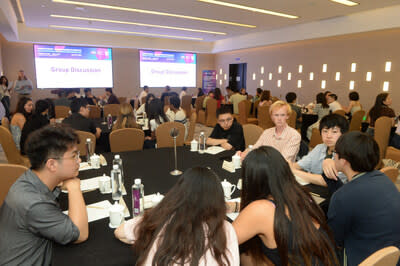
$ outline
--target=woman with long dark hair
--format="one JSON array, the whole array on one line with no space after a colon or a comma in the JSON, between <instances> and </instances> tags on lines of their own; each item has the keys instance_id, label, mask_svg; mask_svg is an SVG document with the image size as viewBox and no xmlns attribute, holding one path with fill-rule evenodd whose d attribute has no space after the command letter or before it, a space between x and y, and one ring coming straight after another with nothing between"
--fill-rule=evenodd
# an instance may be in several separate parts
<instances>
[{"instance_id":1,"label":"woman with long dark hair","mask_svg":"<svg viewBox=\"0 0 400 266\"><path fill-rule=\"evenodd\" d=\"M195 167L187 170L157 206L144 213L143 217L137 217L121 225L114 233L117 238L126 243L132 243L135 250L139 257L135 265L239 265L238 243L235 232L231 224L225 220L226 209L223 191L218 177L213 171L204 167Z\"/></svg>"},{"instance_id":2,"label":"woman with long dark hair","mask_svg":"<svg viewBox=\"0 0 400 266\"><path fill-rule=\"evenodd\" d=\"M268 146L264 146L250 152L243 161L242 168L243 188L241 197L240 214L233 223L238 239L239 244L243 244L244 257L252 262L271 263L278 265L333 265L338 264L335 254L334 242L326 222L324 214L308 192L301 187L295 179L287 162L277 150Z\"/></svg>"},{"instance_id":3,"label":"woman with long dark hair","mask_svg":"<svg viewBox=\"0 0 400 266\"><path fill-rule=\"evenodd\" d=\"M0 94L1 102L3 105L5 109L6 113L6 117L9 118L10 116L10 97L11 87L12 87L8 80L6 76L5 77L4 75L0 77Z\"/></svg>"},{"instance_id":4,"label":"woman with long dark hair","mask_svg":"<svg viewBox=\"0 0 400 266\"><path fill-rule=\"evenodd\" d=\"M214 93L214 99L216 99L217 103L217 108L218 110L221 106L221 104L225 104L225 98L222 94L220 88L215 88Z\"/></svg>"},{"instance_id":5,"label":"woman with long dark hair","mask_svg":"<svg viewBox=\"0 0 400 266\"><path fill-rule=\"evenodd\" d=\"M375 105L368 111L369 126L366 133L367 133L372 136L374 136L374 131L375 123L377 119L383 116L388 116L386 117L394 118L395 117L395 113L393 109L389 107L392 103L392 100L389 94L390 93L381 93L376 96Z\"/></svg>"},{"instance_id":6,"label":"woman with long dark hair","mask_svg":"<svg viewBox=\"0 0 400 266\"><path fill-rule=\"evenodd\" d=\"M258 106L270 105L272 104L271 95L270 91L268 90L263 90L261 93L260 98L260 102Z\"/></svg>"},{"instance_id":7,"label":"woman with long dark hair","mask_svg":"<svg viewBox=\"0 0 400 266\"><path fill-rule=\"evenodd\" d=\"M33 110L33 104L32 99L31 99L27 97L21 97L18 102L16 110L10 122L10 130L12 134L14 142L15 142L17 149L20 149L20 143L21 133L24 126L25 122L31 118Z\"/></svg>"},{"instance_id":8,"label":"woman with long dark hair","mask_svg":"<svg viewBox=\"0 0 400 266\"><path fill-rule=\"evenodd\" d=\"M320 120L325 116L329 114L329 106L327 102L325 94L321 92L316 95L316 104L313 109L311 113L317 114L318 116L318 121L311 125L307 128L307 137L309 140L311 139L312 131L313 128L317 128L318 130L319 126Z\"/></svg>"}]
</instances>

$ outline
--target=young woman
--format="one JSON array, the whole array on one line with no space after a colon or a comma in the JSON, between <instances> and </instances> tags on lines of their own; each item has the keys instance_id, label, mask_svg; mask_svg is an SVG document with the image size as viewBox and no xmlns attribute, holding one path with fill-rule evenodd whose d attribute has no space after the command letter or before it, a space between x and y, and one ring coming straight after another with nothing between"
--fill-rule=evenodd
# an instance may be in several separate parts
<instances>
[{"instance_id":1,"label":"young woman","mask_svg":"<svg viewBox=\"0 0 400 266\"><path fill-rule=\"evenodd\" d=\"M265 90L263 91L262 92L260 97L260 101L259 106L263 106L268 104L271 105L272 103L270 92L269 90Z\"/></svg>"},{"instance_id":2,"label":"young woman","mask_svg":"<svg viewBox=\"0 0 400 266\"><path fill-rule=\"evenodd\" d=\"M325 116L329 114L329 105L327 104L326 97L324 93L318 93L316 96L316 104L311 113L317 114L318 116L318 121L308 127L307 132L307 138L310 140L312 133L312 129L315 128L319 128L319 124L321 119Z\"/></svg>"},{"instance_id":3,"label":"young woman","mask_svg":"<svg viewBox=\"0 0 400 266\"><path fill-rule=\"evenodd\" d=\"M221 104L225 104L225 98L222 94L220 88L215 88L214 93L214 99L218 100L217 101L217 108L218 110L221 106Z\"/></svg>"},{"instance_id":4,"label":"young woman","mask_svg":"<svg viewBox=\"0 0 400 266\"><path fill-rule=\"evenodd\" d=\"M230 223L225 220L226 210L223 191L218 177L213 171L203 167L195 167L187 170L157 206L144 213L143 217L137 217L121 225L114 233L117 238L126 243L132 243L136 253L140 255L135 265L239 265L238 244L234 229Z\"/></svg>"},{"instance_id":5,"label":"young woman","mask_svg":"<svg viewBox=\"0 0 400 266\"><path fill-rule=\"evenodd\" d=\"M33 103L31 99L26 97L21 97L18 102L16 110L11 120L10 125L10 130L12 134L15 143L18 149L20 149L20 144L21 132L23 128L26 121L31 118L33 107Z\"/></svg>"},{"instance_id":6,"label":"young woman","mask_svg":"<svg viewBox=\"0 0 400 266\"><path fill-rule=\"evenodd\" d=\"M149 104L152 100L156 98L154 94L150 93L146 95L145 101L136 111L136 115L142 115L144 113L148 114L148 110Z\"/></svg>"},{"instance_id":7,"label":"young woman","mask_svg":"<svg viewBox=\"0 0 400 266\"><path fill-rule=\"evenodd\" d=\"M354 112L358 111L362 109L362 107L359 101L359 95L358 93L353 91L349 93L349 98L350 102L348 107L343 107L343 110L345 110L345 112L350 114L351 116L355 113Z\"/></svg>"},{"instance_id":8,"label":"young woman","mask_svg":"<svg viewBox=\"0 0 400 266\"><path fill-rule=\"evenodd\" d=\"M0 94L1 102L3 105L5 109L6 113L6 117L9 118L10 112L10 95L11 87L12 87L8 80L6 76L1 76L0 79Z\"/></svg>"},{"instance_id":9,"label":"young woman","mask_svg":"<svg viewBox=\"0 0 400 266\"><path fill-rule=\"evenodd\" d=\"M324 214L308 192L301 187L296 181L287 162L277 150L268 146L264 146L250 152L243 162L242 168L243 188L241 197L240 214L233 223L238 239L239 244L243 244L243 260L253 263L273 263L277 265L337 265L333 239L326 223Z\"/></svg>"},{"instance_id":10,"label":"young woman","mask_svg":"<svg viewBox=\"0 0 400 266\"><path fill-rule=\"evenodd\" d=\"M374 135L374 131L375 123L377 119L383 116L387 116L388 117L393 118L395 117L395 113L393 109L389 107L392 103L392 100L389 94L390 93L381 93L376 96L375 105L368 111L369 127L366 133L373 136ZM394 123L394 118L393 120Z\"/></svg>"},{"instance_id":11,"label":"young woman","mask_svg":"<svg viewBox=\"0 0 400 266\"><path fill-rule=\"evenodd\" d=\"M120 107L119 113L116 121L112 129L113 130L125 128L141 128L136 123L134 115L132 106L131 105L127 103L123 103Z\"/></svg>"}]
</instances>

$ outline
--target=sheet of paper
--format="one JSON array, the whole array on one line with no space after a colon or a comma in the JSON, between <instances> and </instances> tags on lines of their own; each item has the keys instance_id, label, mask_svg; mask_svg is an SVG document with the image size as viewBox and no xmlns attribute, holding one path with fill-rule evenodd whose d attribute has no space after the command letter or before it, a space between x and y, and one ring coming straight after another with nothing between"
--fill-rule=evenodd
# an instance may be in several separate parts
<instances>
[{"instance_id":1,"label":"sheet of paper","mask_svg":"<svg viewBox=\"0 0 400 266\"><path fill-rule=\"evenodd\" d=\"M214 155L222 152L226 150L225 149L219 146L210 146L212 147L208 147L205 151L205 153L211 154Z\"/></svg>"},{"instance_id":2,"label":"sheet of paper","mask_svg":"<svg viewBox=\"0 0 400 266\"><path fill-rule=\"evenodd\" d=\"M224 159L222 167L223 169L228 171L229 172L233 173L235 172L235 168L233 163L231 162L229 162L225 160Z\"/></svg>"},{"instance_id":3,"label":"sheet of paper","mask_svg":"<svg viewBox=\"0 0 400 266\"><path fill-rule=\"evenodd\" d=\"M111 207L111 203L107 200L106 200L92 204L86 206L88 215L88 222L91 222L109 217L109 208ZM67 215L68 215L68 210L63 212L64 213Z\"/></svg>"}]
</instances>

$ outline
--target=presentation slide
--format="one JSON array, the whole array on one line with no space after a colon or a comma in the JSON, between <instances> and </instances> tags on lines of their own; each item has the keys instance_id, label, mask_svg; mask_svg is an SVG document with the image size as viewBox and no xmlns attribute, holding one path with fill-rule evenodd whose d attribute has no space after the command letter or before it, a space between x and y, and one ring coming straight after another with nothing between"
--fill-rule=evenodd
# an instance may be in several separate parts
<instances>
[{"instance_id":1,"label":"presentation slide","mask_svg":"<svg viewBox=\"0 0 400 266\"><path fill-rule=\"evenodd\" d=\"M113 87L112 56L111 48L81 47L53 45L34 45L35 64L36 72L37 88L45 89L48 88L100 88Z\"/></svg>"},{"instance_id":2,"label":"presentation slide","mask_svg":"<svg viewBox=\"0 0 400 266\"><path fill-rule=\"evenodd\" d=\"M140 50L140 85L142 88L145 84L150 87L164 87L168 85L172 87L196 87L196 54L190 53L178 52L160 51Z\"/></svg>"}]
</instances>

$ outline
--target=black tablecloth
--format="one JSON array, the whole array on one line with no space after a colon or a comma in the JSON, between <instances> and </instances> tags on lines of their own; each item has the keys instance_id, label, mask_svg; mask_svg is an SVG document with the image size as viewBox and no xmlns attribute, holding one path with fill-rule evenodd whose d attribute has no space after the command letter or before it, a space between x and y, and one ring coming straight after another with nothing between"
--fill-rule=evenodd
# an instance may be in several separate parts
<instances>
[{"instance_id":1,"label":"black tablecloth","mask_svg":"<svg viewBox=\"0 0 400 266\"><path fill-rule=\"evenodd\" d=\"M55 245L53 256L53 265L132 265L136 262L131 247L114 238L113 230L108 227L109 218L89 223L89 238L86 242L79 244L70 244L65 246ZM144 185L145 195L151 194L159 192L165 195L170 188L175 184L179 177L170 175L169 172L174 169L174 154L172 148L164 148L162 149L154 149L141 151L120 153L123 163L127 194L124 199L131 213L132 213L131 187L135 178L141 178ZM178 147L178 169L183 171L191 167L200 166L209 167L217 173L221 180L226 179L233 184L237 184L240 174L240 170L235 173L230 173L222 169L223 160L229 158L233 155L233 151L226 151L217 155L199 154L196 152L190 152L188 147ZM110 153L103 154L107 160L108 165L99 169L93 170L82 171L79 175L81 179L85 179L105 174L110 175L112 159L114 154ZM111 194L102 194L98 190L84 193L85 203L90 204L104 200L108 200L112 202ZM311 191L325 197L325 189L314 185L307 186ZM60 197L60 205L63 210L67 210L67 195L63 194ZM240 193L237 189L231 197L239 197Z\"/></svg>"}]
</instances>

